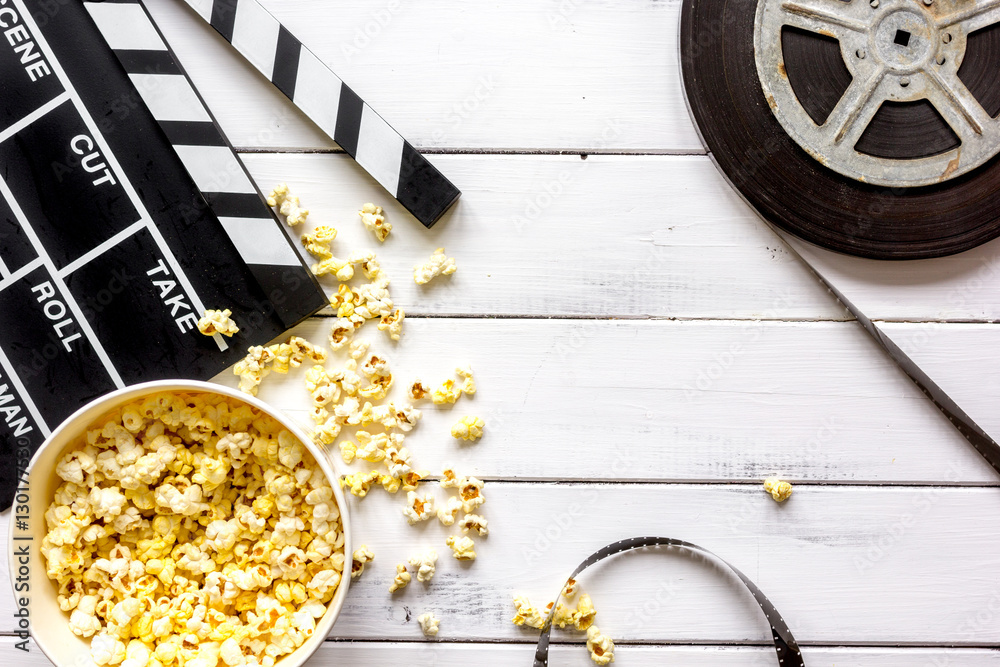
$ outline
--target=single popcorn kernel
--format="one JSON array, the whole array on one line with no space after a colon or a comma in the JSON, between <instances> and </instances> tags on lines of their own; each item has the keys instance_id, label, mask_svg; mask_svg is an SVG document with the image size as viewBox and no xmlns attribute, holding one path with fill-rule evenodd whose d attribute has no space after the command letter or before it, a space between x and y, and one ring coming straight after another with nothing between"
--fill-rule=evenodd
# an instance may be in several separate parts
<instances>
[{"instance_id":1,"label":"single popcorn kernel","mask_svg":"<svg viewBox=\"0 0 1000 667\"><path fill-rule=\"evenodd\" d=\"M405 313L401 308L397 308L389 314L382 316L377 328L381 331L386 331L391 340L400 340L402 329L402 324L405 317Z\"/></svg>"},{"instance_id":2,"label":"single popcorn kernel","mask_svg":"<svg viewBox=\"0 0 1000 667\"><path fill-rule=\"evenodd\" d=\"M764 490L769 493L776 502L783 502L789 498L792 494L792 484L780 480L776 477L770 477L764 480Z\"/></svg>"},{"instance_id":3,"label":"single popcorn kernel","mask_svg":"<svg viewBox=\"0 0 1000 667\"><path fill-rule=\"evenodd\" d=\"M309 211L300 207L300 202L297 196L290 194L289 189L286 183L282 183L272 190L267 199L268 205L272 207L278 207L280 214L286 216L286 223L290 226L295 226L304 222L309 213Z\"/></svg>"},{"instance_id":4,"label":"single popcorn kernel","mask_svg":"<svg viewBox=\"0 0 1000 667\"><path fill-rule=\"evenodd\" d=\"M239 328L231 318L231 312L229 309L221 310L213 310L209 309L204 312L203 317L199 319L197 327L200 333L207 336L212 336L216 334L220 334L230 337L239 332Z\"/></svg>"},{"instance_id":5,"label":"single popcorn kernel","mask_svg":"<svg viewBox=\"0 0 1000 667\"><path fill-rule=\"evenodd\" d=\"M409 491L407 495L407 506L403 508L403 513L406 517L409 524L414 525L419 522L425 521L434 516L434 497L430 494L419 495L414 491Z\"/></svg>"},{"instance_id":6,"label":"single popcorn kernel","mask_svg":"<svg viewBox=\"0 0 1000 667\"><path fill-rule=\"evenodd\" d=\"M545 628L546 617L541 614L530 602L525 596L515 596L513 601L516 611L516 615L512 618L512 622L516 625L529 627L541 630Z\"/></svg>"},{"instance_id":7,"label":"single popcorn kernel","mask_svg":"<svg viewBox=\"0 0 1000 667\"><path fill-rule=\"evenodd\" d=\"M406 587L411 582L411 576L407 571L405 564L398 564L396 567L396 575L389 589L389 593L394 593Z\"/></svg>"},{"instance_id":8,"label":"single popcorn kernel","mask_svg":"<svg viewBox=\"0 0 1000 667\"><path fill-rule=\"evenodd\" d=\"M472 416L465 416L451 428L451 434L454 438L469 441L479 440L482 437L485 424L481 418Z\"/></svg>"},{"instance_id":9,"label":"single popcorn kernel","mask_svg":"<svg viewBox=\"0 0 1000 667\"><path fill-rule=\"evenodd\" d=\"M364 571L366 564L374 561L374 555L370 550L367 545L361 545L360 549L354 550L353 557L351 575L352 578L359 578Z\"/></svg>"},{"instance_id":10,"label":"single popcorn kernel","mask_svg":"<svg viewBox=\"0 0 1000 667\"><path fill-rule=\"evenodd\" d=\"M454 404L462 394L461 388L456 387L454 380L448 379L441 386L432 393L431 397L433 403L437 405L448 404Z\"/></svg>"},{"instance_id":11,"label":"single popcorn kernel","mask_svg":"<svg viewBox=\"0 0 1000 667\"><path fill-rule=\"evenodd\" d=\"M597 626L590 626L587 631L587 648L594 663L603 666L615 661L614 660L614 643L609 637L600 632Z\"/></svg>"},{"instance_id":12,"label":"single popcorn kernel","mask_svg":"<svg viewBox=\"0 0 1000 667\"><path fill-rule=\"evenodd\" d=\"M386 222L382 208L371 203L366 203L358 213L365 227L374 234L380 242L384 242L388 236L392 229L392 225Z\"/></svg>"},{"instance_id":13,"label":"single popcorn kernel","mask_svg":"<svg viewBox=\"0 0 1000 667\"><path fill-rule=\"evenodd\" d=\"M409 391L410 397L414 400L422 400L430 391L417 379L411 386Z\"/></svg>"},{"instance_id":14,"label":"single popcorn kernel","mask_svg":"<svg viewBox=\"0 0 1000 667\"><path fill-rule=\"evenodd\" d=\"M416 284L421 285L426 284L439 275L451 275L458 269L454 259L446 256L444 248L437 248L428 261L423 264L416 265L414 268L414 280Z\"/></svg>"},{"instance_id":15,"label":"single popcorn kernel","mask_svg":"<svg viewBox=\"0 0 1000 667\"><path fill-rule=\"evenodd\" d=\"M486 537L489 533L487 519L479 515L470 513L465 516L458 524L463 533L466 534L473 530L477 532L479 536Z\"/></svg>"},{"instance_id":16,"label":"single popcorn kernel","mask_svg":"<svg viewBox=\"0 0 1000 667\"><path fill-rule=\"evenodd\" d=\"M425 552L409 559L409 564L417 568L417 580L422 583L430 582L436 571L436 564L438 556L434 549L430 549Z\"/></svg>"},{"instance_id":17,"label":"single popcorn kernel","mask_svg":"<svg viewBox=\"0 0 1000 667\"><path fill-rule=\"evenodd\" d=\"M439 626L440 622L431 611L418 616L417 620L420 625L421 629L425 636L431 637L436 636L439 632Z\"/></svg>"},{"instance_id":18,"label":"single popcorn kernel","mask_svg":"<svg viewBox=\"0 0 1000 667\"><path fill-rule=\"evenodd\" d=\"M330 247L330 245L337 235L337 231L334 227L324 225L316 228L313 233L306 233L301 236L301 241L306 250L322 261L333 257Z\"/></svg>"},{"instance_id":19,"label":"single popcorn kernel","mask_svg":"<svg viewBox=\"0 0 1000 667\"><path fill-rule=\"evenodd\" d=\"M476 556L473 540L466 536L449 536L446 540L446 544L452 549L454 558L461 561L468 561L475 560Z\"/></svg>"}]
</instances>

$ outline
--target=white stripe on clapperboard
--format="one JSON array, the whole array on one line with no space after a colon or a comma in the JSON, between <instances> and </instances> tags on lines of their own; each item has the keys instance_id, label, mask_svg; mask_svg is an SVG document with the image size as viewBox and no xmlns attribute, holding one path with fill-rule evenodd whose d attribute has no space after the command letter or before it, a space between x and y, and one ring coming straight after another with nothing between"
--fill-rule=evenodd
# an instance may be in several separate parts
<instances>
[{"instance_id":1,"label":"white stripe on clapperboard","mask_svg":"<svg viewBox=\"0 0 1000 667\"><path fill-rule=\"evenodd\" d=\"M52 281L58 289L61 296L72 313L114 382L117 388L124 388L124 383L96 335L80 309L78 304L59 275L50 257L46 254L45 249L37 235L27 219L6 182L0 178L0 193L7 199L16 218L21 225L37 253L48 270Z\"/></svg>"},{"instance_id":2,"label":"white stripe on clapperboard","mask_svg":"<svg viewBox=\"0 0 1000 667\"><path fill-rule=\"evenodd\" d=\"M119 244L123 241L144 228L146 224L144 220L141 220L126 228L62 268L58 271L59 277L65 277L81 268L96 258Z\"/></svg>"},{"instance_id":3,"label":"white stripe on clapperboard","mask_svg":"<svg viewBox=\"0 0 1000 667\"><path fill-rule=\"evenodd\" d=\"M52 433L43 418L13 367L1 347L0 350L0 363L14 387L21 397L27 409L34 419L39 429L46 438Z\"/></svg>"},{"instance_id":4,"label":"white stripe on clapperboard","mask_svg":"<svg viewBox=\"0 0 1000 667\"><path fill-rule=\"evenodd\" d=\"M99 146L111 169L118 175L119 181L145 222L145 227L150 233L177 279L189 296L196 313L201 315L205 310L204 304L150 216L143 203L82 101L73 84L56 58L33 18L26 10L22 0L13 0L25 22L37 40L39 48L44 53L52 68L70 94L76 108ZM213 338L220 350L225 351L229 347L220 334L215 334ZM108 358L106 362L120 386L124 386ZM96 349L99 342L91 332L91 337ZM90 331L89 325L84 321L80 325ZM102 361L107 357L101 347ZM27 222L21 214L22 224ZM65 289L61 279L57 281ZM10 197L9 190L5 195Z\"/></svg>"},{"instance_id":5,"label":"white stripe on clapperboard","mask_svg":"<svg viewBox=\"0 0 1000 667\"><path fill-rule=\"evenodd\" d=\"M0 132L0 142L3 142L12 136L16 134L70 99L70 93L64 92L42 106L27 115L7 128Z\"/></svg>"},{"instance_id":6,"label":"white stripe on clapperboard","mask_svg":"<svg viewBox=\"0 0 1000 667\"><path fill-rule=\"evenodd\" d=\"M17 282L36 269L43 265L43 260L39 257L14 272L9 274L6 278L0 281L0 291L4 291L8 286Z\"/></svg>"}]
</instances>

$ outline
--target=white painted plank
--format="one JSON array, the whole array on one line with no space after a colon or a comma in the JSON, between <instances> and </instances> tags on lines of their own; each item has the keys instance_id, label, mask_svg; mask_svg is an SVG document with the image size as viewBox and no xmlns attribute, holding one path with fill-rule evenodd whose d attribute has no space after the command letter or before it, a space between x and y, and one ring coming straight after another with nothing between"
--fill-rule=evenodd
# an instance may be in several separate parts
<instances>
[{"instance_id":1,"label":"white painted plank","mask_svg":"<svg viewBox=\"0 0 1000 667\"><path fill-rule=\"evenodd\" d=\"M677 50L679 3L583 2L579 0L536 2L530 0L456 8L449 0L415 3L400 0L356 0L336 3L310 0L294 2L265 1L267 8L413 144L421 148L689 151L702 152L681 94ZM330 147L335 145L183 5L170 0L152 0L146 3L165 36L236 146Z\"/></svg>"},{"instance_id":2,"label":"white painted plank","mask_svg":"<svg viewBox=\"0 0 1000 667\"><path fill-rule=\"evenodd\" d=\"M998 483L996 474L920 392L852 322L802 323L442 319L406 319L403 340L394 345L370 323L357 335L390 360L396 380L392 396L402 398L415 377L437 387L460 364L471 363L481 388L475 397L444 408L421 402L424 418L406 440L420 466L436 473L447 463L461 464L484 476L506 479L758 480L775 473L797 480L851 482ZM287 376L268 375L259 396L311 428L308 398L301 369ZM449 437L450 426L466 413L484 417L488 430L480 444L463 445ZM313 319L292 332L318 343L326 341L332 319ZM974 400L988 418L983 425L1000 427L993 405L996 392L985 391ZM226 371L216 380L234 387L238 378ZM967 344L974 333L963 329L955 340ZM941 325L940 340L947 342L952 325ZM993 336L989 325L980 325L978 334ZM347 354L338 353L331 365L342 364Z\"/></svg>"},{"instance_id":3,"label":"white painted plank","mask_svg":"<svg viewBox=\"0 0 1000 667\"><path fill-rule=\"evenodd\" d=\"M817 281L731 190L705 156L592 156L586 160L573 156L504 156L440 155L431 158L465 192L457 205L430 232L419 225L346 155L244 155L254 178L266 193L280 181L287 181L311 212L307 227L330 223L340 230L334 253L345 256L355 249L376 250L393 280L393 296L410 313L454 314L577 315L622 317L840 319L846 315ZM863 284L865 312L876 319L1000 319L1000 280L982 284L976 297L945 312L939 307L979 269L982 250L914 267L934 277L925 281L902 263L887 264L883 277ZM422 287L412 283L412 266L425 260L437 246L444 246L460 265L457 274ZM356 212L366 200L383 205L394 228L384 245L362 227ZM336 280L323 278L328 290L336 290ZM920 289L898 287L913 279Z\"/></svg>"},{"instance_id":4,"label":"white painted plank","mask_svg":"<svg viewBox=\"0 0 1000 667\"><path fill-rule=\"evenodd\" d=\"M418 643L400 642L341 642L327 641L307 663L306 667L320 667L342 664L376 665L381 664L404 664L416 667L465 667L498 659L504 665L530 665L534 655L534 645L480 643L458 644L439 641ZM981 649L887 648L845 648L805 647L802 652L809 667L947 667L955 665L966 667L993 667L1000 664L1000 652ZM686 667L769 667L775 663L774 650L759 647L679 646L629 646L617 646L615 667L650 667L677 663ZM582 646L554 645L550 651L550 667L593 667L588 654ZM47 667L51 664L29 639L30 654L18 655L18 665L25 667ZM14 638L0 637L0 655L14 655Z\"/></svg>"},{"instance_id":5,"label":"white painted plank","mask_svg":"<svg viewBox=\"0 0 1000 667\"><path fill-rule=\"evenodd\" d=\"M375 563L353 586L333 636L354 639L411 640L423 637L412 616L434 608L449 636L472 640L530 641L530 633L511 625L511 594L522 593L545 603L582 558L610 542L635 535L654 534L685 539L717 552L753 579L778 608L800 641L827 645L889 643L990 645L1000 641L1000 628L991 609L1000 607L1000 590L995 575L1000 559L1000 500L995 489L800 486L790 500L781 506L756 487L717 485L486 484L484 512L490 521L491 536L477 540L478 561L464 565L450 558L443 540L450 531L433 522L410 528L401 513L402 499L374 489L363 502L352 502L356 544L367 543L375 554ZM669 551L653 551L623 557L581 577L581 586L593 596L601 629L622 640L679 643L761 642L770 635L765 619L737 582L703 560ZM442 554L434 580L428 586L415 582L393 598L387 590L395 564L432 545ZM11 595L5 592L0 609L0 629L12 628Z\"/></svg>"},{"instance_id":6,"label":"white painted plank","mask_svg":"<svg viewBox=\"0 0 1000 667\"><path fill-rule=\"evenodd\" d=\"M321 667L343 664L373 665L384 664L403 664L415 667L465 667L495 659L504 665L531 665L535 646L502 644L461 644L441 642L408 643L335 642L329 641L306 663L306 667ZM806 647L802 652L809 667L941 667L956 665L967 667L994 667L1000 664L1000 652L981 649L871 648L844 648ZM757 647L679 646L629 646L617 646L615 667L658 667L664 664L678 664L687 667L769 667L776 663L773 650ZM550 652L550 667L593 667L583 646L554 645ZM14 638L0 637L0 655L16 655L20 667L47 667L51 664L29 639L30 654L14 654Z\"/></svg>"}]
</instances>

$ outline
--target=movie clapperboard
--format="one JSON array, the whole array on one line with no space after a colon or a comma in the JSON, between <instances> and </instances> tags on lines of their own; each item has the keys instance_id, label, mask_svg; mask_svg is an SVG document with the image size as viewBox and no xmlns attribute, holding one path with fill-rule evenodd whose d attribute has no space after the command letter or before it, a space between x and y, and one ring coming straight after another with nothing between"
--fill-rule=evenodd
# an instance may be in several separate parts
<instances>
[{"instance_id":1,"label":"movie clapperboard","mask_svg":"<svg viewBox=\"0 0 1000 667\"><path fill-rule=\"evenodd\" d=\"M327 304L324 293L304 263L294 234L278 221L140 3L133 1L44 3L37 0L0 0L0 389L0 504L9 508L18 476L13 455L24 446L34 453L55 426L81 406L110 391L139 382L174 377L209 379L242 358L248 346L266 343ZM382 122L373 141L371 116L363 102L349 153L428 227L458 198L458 191L403 139L387 141L391 129ZM295 41L294 63L272 57L272 74L294 87L289 97L307 113L332 94L353 104L348 88L339 84L333 92L311 88L336 75L308 60L315 57ZM206 308L230 309L241 331L231 339L201 336L195 324ZM335 108L321 110L338 127L351 124ZM274 26L286 54L293 39L282 26ZM225 0L215 14L236 16L236 2Z\"/></svg>"}]
</instances>

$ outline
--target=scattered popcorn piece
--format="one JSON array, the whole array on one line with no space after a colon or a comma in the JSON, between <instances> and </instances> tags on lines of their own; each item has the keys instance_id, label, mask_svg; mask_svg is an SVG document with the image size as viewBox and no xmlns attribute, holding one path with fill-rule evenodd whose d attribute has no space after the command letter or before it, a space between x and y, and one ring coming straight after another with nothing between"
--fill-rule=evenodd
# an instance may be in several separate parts
<instances>
[{"instance_id":1,"label":"scattered popcorn piece","mask_svg":"<svg viewBox=\"0 0 1000 667\"><path fill-rule=\"evenodd\" d=\"M309 211L300 207L300 202L298 197L291 194L286 183L282 183L272 190L267 199L268 205L272 207L278 207L280 214L286 216L286 223L290 226L295 226L305 221Z\"/></svg>"},{"instance_id":2,"label":"scattered popcorn piece","mask_svg":"<svg viewBox=\"0 0 1000 667\"><path fill-rule=\"evenodd\" d=\"M402 308L397 308L389 314L382 316L377 327L380 331L387 331L390 339L398 341L401 337L403 320L405 319L405 313Z\"/></svg>"},{"instance_id":3,"label":"scattered popcorn piece","mask_svg":"<svg viewBox=\"0 0 1000 667\"><path fill-rule=\"evenodd\" d=\"M357 447L352 441L344 441L339 444L341 455L346 464L350 464L354 461L357 455Z\"/></svg>"},{"instance_id":4,"label":"scattered popcorn piece","mask_svg":"<svg viewBox=\"0 0 1000 667\"><path fill-rule=\"evenodd\" d=\"M197 326L200 333L207 336L212 336L218 333L230 337L239 332L239 328L231 318L232 313L230 309L220 310L215 310L207 309L204 313L203 317L199 319Z\"/></svg>"},{"instance_id":5,"label":"scattered popcorn piece","mask_svg":"<svg viewBox=\"0 0 1000 667\"><path fill-rule=\"evenodd\" d=\"M567 582L565 586L562 591L562 595L565 599L569 600L573 598L576 594L577 590L577 582L575 578L570 578Z\"/></svg>"},{"instance_id":6,"label":"scattered popcorn piece","mask_svg":"<svg viewBox=\"0 0 1000 667\"><path fill-rule=\"evenodd\" d=\"M446 505L437 509L437 516L441 523L446 526L450 526L454 524L458 514L463 511L463 504L460 498L452 496L448 498Z\"/></svg>"},{"instance_id":7,"label":"scattered popcorn piece","mask_svg":"<svg viewBox=\"0 0 1000 667\"><path fill-rule=\"evenodd\" d=\"M461 561L468 561L475 560L476 556L475 547L473 540L466 536L453 536L446 538L446 544L452 549L454 558Z\"/></svg>"},{"instance_id":8,"label":"scattered popcorn piece","mask_svg":"<svg viewBox=\"0 0 1000 667\"><path fill-rule=\"evenodd\" d=\"M790 483L780 480L776 477L770 477L764 480L764 490L769 493L776 502L783 502L789 498L792 494L793 489Z\"/></svg>"},{"instance_id":9,"label":"scattered popcorn piece","mask_svg":"<svg viewBox=\"0 0 1000 667\"><path fill-rule=\"evenodd\" d=\"M451 466L446 466L442 473L442 479L439 484L443 488L459 488L461 481Z\"/></svg>"},{"instance_id":10,"label":"scattered popcorn piece","mask_svg":"<svg viewBox=\"0 0 1000 667\"><path fill-rule=\"evenodd\" d=\"M348 261L339 259L335 257L331 256L311 266L311 272L318 277L330 274L334 274L339 281L344 282L351 280L354 276L354 266Z\"/></svg>"},{"instance_id":11,"label":"scattered popcorn piece","mask_svg":"<svg viewBox=\"0 0 1000 667\"><path fill-rule=\"evenodd\" d=\"M465 380L461 389L462 392L470 396L475 394L477 390L471 367L467 365L468 366L456 368L456 373Z\"/></svg>"},{"instance_id":12,"label":"scattered popcorn piece","mask_svg":"<svg viewBox=\"0 0 1000 667\"><path fill-rule=\"evenodd\" d=\"M609 637L600 632L597 626L590 626L587 632L587 648L594 663L598 665L605 666L614 661L614 643Z\"/></svg>"},{"instance_id":13,"label":"scattered popcorn piece","mask_svg":"<svg viewBox=\"0 0 1000 667\"><path fill-rule=\"evenodd\" d=\"M329 338L330 345L331 349L336 350L340 349L349 344L354 333L357 328L353 322L346 318L338 318L333 324Z\"/></svg>"},{"instance_id":14,"label":"scattered popcorn piece","mask_svg":"<svg viewBox=\"0 0 1000 667\"><path fill-rule=\"evenodd\" d=\"M530 602L525 596L514 596L514 605L517 612L511 621L516 625L521 626L525 626L541 630L545 627L546 617L541 614Z\"/></svg>"},{"instance_id":15,"label":"scattered popcorn piece","mask_svg":"<svg viewBox=\"0 0 1000 667\"><path fill-rule=\"evenodd\" d=\"M416 265L414 268L414 281L419 285L426 284L439 275L451 275L458 269L454 259L446 256L444 248L437 248L428 261L423 264Z\"/></svg>"},{"instance_id":16,"label":"scattered popcorn piece","mask_svg":"<svg viewBox=\"0 0 1000 667\"><path fill-rule=\"evenodd\" d=\"M424 635L429 637L436 636L439 632L439 626L440 622L431 611L420 615L417 619L418 622Z\"/></svg>"},{"instance_id":17,"label":"scattered popcorn piece","mask_svg":"<svg viewBox=\"0 0 1000 667\"><path fill-rule=\"evenodd\" d=\"M451 434L454 438L469 441L479 440L482 437L485 424L481 418L472 416L465 416L451 428Z\"/></svg>"},{"instance_id":18,"label":"scattered popcorn piece","mask_svg":"<svg viewBox=\"0 0 1000 667\"><path fill-rule=\"evenodd\" d=\"M421 400L429 393L428 389L422 385L421 381L418 378L411 386L409 391L410 397L414 400Z\"/></svg>"},{"instance_id":19,"label":"scattered popcorn piece","mask_svg":"<svg viewBox=\"0 0 1000 667\"><path fill-rule=\"evenodd\" d=\"M456 402L462 393L461 389L456 386L454 380L448 379L441 386L432 393L431 397L433 403L437 405L447 404L452 404Z\"/></svg>"},{"instance_id":20,"label":"scattered popcorn piece","mask_svg":"<svg viewBox=\"0 0 1000 667\"><path fill-rule=\"evenodd\" d=\"M458 524L463 533L466 534L473 530L477 532L479 536L485 537L489 535L488 525L488 521L483 517L479 515L470 513L465 516Z\"/></svg>"},{"instance_id":21,"label":"scattered popcorn piece","mask_svg":"<svg viewBox=\"0 0 1000 667\"><path fill-rule=\"evenodd\" d=\"M376 471L360 472L351 475L346 475L340 479L341 488L348 488L352 494L358 497L365 497L370 489L372 484L379 480L379 473Z\"/></svg>"},{"instance_id":22,"label":"scattered popcorn piece","mask_svg":"<svg viewBox=\"0 0 1000 667\"><path fill-rule=\"evenodd\" d=\"M306 250L316 257L321 260L329 259L333 257L330 246L337 236L337 230L330 226L323 225L317 227L312 234L306 233L301 236L301 241Z\"/></svg>"},{"instance_id":23,"label":"scattered popcorn piece","mask_svg":"<svg viewBox=\"0 0 1000 667\"><path fill-rule=\"evenodd\" d=\"M592 625L597 613L589 595L585 593L581 593L576 609L573 615L573 620L575 628L580 631L586 630Z\"/></svg>"},{"instance_id":24,"label":"scattered popcorn piece","mask_svg":"<svg viewBox=\"0 0 1000 667\"><path fill-rule=\"evenodd\" d=\"M414 491L409 491L407 495L407 505L403 508L403 513L406 517L409 524L414 525L419 522L425 521L434 515L434 508L435 500L433 495L429 494L419 495Z\"/></svg>"},{"instance_id":25,"label":"scattered popcorn piece","mask_svg":"<svg viewBox=\"0 0 1000 667\"><path fill-rule=\"evenodd\" d=\"M362 544L360 548L354 551L352 564L351 577L356 578L360 577L364 570L366 564L374 561L374 555L367 546Z\"/></svg>"},{"instance_id":26,"label":"scattered popcorn piece","mask_svg":"<svg viewBox=\"0 0 1000 667\"><path fill-rule=\"evenodd\" d=\"M394 593L406 587L411 582L411 576L407 571L405 564L398 564L396 567L396 575L389 589L390 593Z\"/></svg>"},{"instance_id":27,"label":"scattered popcorn piece","mask_svg":"<svg viewBox=\"0 0 1000 667\"><path fill-rule=\"evenodd\" d=\"M485 483L474 477L469 476L461 479L458 486L459 496L463 503L463 510L467 513L473 512L485 502L485 498L482 492Z\"/></svg>"},{"instance_id":28,"label":"scattered popcorn piece","mask_svg":"<svg viewBox=\"0 0 1000 667\"><path fill-rule=\"evenodd\" d=\"M423 583L430 582L435 573L438 556L434 549L430 549L425 552L416 556L410 558L409 564L417 568L417 580Z\"/></svg>"},{"instance_id":29,"label":"scattered popcorn piece","mask_svg":"<svg viewBox=\"0 0 1000 667\"><path fill-rule=\"evenodd\" d=\"M392 229L392 225L386 222L382 208L371 203L365 203L359 213L362 221L366 228L373 233L380 242L384 242L388 236Z\"/></svg>"}]
</instances>

